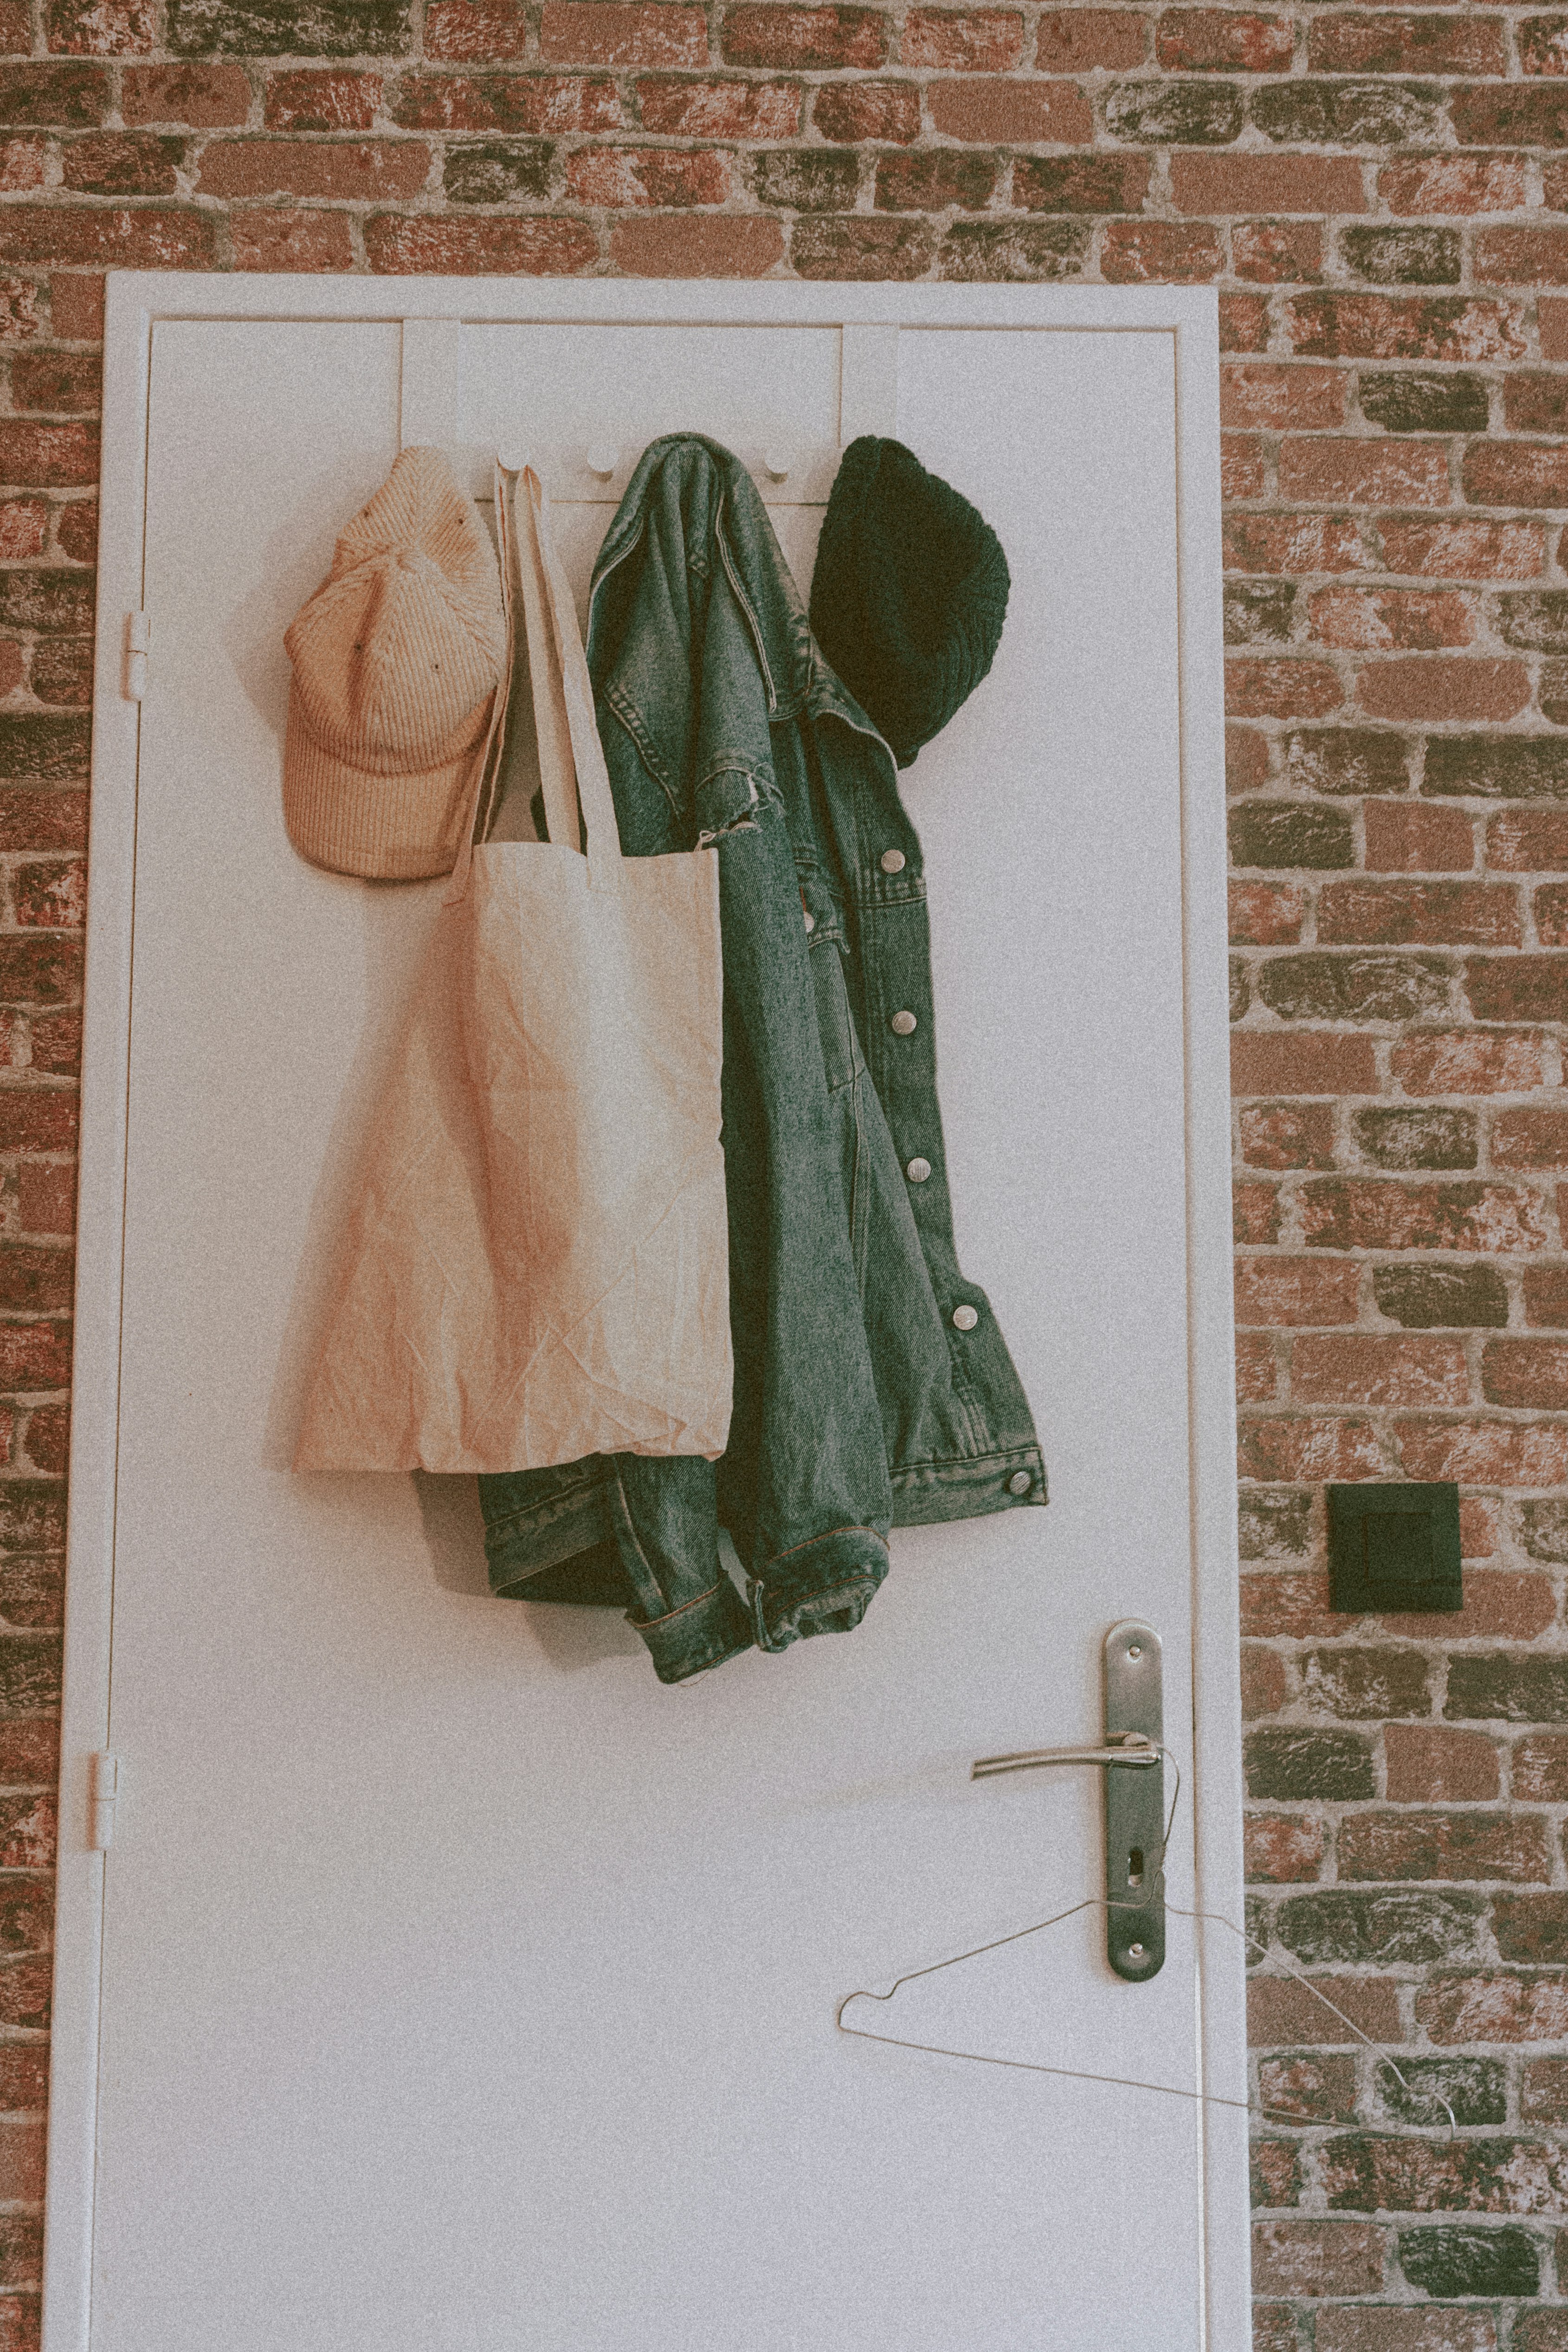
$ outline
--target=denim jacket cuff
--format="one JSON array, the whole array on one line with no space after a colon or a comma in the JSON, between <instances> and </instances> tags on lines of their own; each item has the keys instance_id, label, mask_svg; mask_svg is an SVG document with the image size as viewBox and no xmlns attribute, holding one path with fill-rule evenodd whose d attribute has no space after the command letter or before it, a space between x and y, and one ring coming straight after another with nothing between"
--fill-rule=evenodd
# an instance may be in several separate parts
<instances>
[{"instance_id":1,"label":"denim jacket cuff","mask_svg":"<svg viewBox=\"0 0 1568 2352\"><path fill-rule=\"evenodd\" d=\"M753 1629L746 1606L729 1579L724 1576L712 1589L658 1620L647 1622L628 1612L626 1622L633 1626L647 1645L658 1679L666 1684L680 1683L753 1646Z\"/></svg>"},{"instance_id":2,"label":"denim jacket cuff","mask_svg":"<svg viewBox=\"0 0 1568 2352\"><path fill-rule=\"evenodd\" d=\"M757 1645L774 1653L813 1634L851 1630L860 1622L887 1571L889 1559L886 1535L874 1528L841 1528L800 1545L776 1558L751 1581L750 1599Z\"/></svg>"}]
</instances>

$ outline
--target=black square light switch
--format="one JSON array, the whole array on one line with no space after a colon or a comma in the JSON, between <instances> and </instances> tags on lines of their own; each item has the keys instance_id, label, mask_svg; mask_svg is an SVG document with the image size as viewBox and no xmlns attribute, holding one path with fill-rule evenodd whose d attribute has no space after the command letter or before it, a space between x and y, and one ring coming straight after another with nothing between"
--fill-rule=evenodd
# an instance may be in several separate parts
<instances>
[{"instance_id":1,"label":"black square light switch","mask_svg":"<svg viewBox=\"0 0 1568 2352\"><path fill-rule=\"evenodd\" d=\"M1424 1613L1461 1610L1463 1604L1458 1484L1402 1482L1331 1486L1327 1488L1332 1606L1335 1611Z\"/></svg>"}]
</instances>

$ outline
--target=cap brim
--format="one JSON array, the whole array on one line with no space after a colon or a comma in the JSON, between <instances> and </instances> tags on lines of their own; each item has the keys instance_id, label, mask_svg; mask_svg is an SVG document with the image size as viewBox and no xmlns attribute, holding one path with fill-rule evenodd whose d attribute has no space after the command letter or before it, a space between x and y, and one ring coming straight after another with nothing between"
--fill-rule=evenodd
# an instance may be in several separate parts
<instances>
[{"instance_id":1,"label":"cap brim","mask_svg":"<svg viewBox=\"0 0 1568 2352\"><path fill-rule=\"evenodd\" d=\"M476 766L484 755L488 705L482 713L477 739L453 759L431 768L399 773L372 773L353 766L319 743L304 719L298 690L291 688L284 755L283 800L285 821L290 842L309 862L329 870L370 878L409 879L434 876L452 870L473 806Z\"/></svg>"}]
</instances>

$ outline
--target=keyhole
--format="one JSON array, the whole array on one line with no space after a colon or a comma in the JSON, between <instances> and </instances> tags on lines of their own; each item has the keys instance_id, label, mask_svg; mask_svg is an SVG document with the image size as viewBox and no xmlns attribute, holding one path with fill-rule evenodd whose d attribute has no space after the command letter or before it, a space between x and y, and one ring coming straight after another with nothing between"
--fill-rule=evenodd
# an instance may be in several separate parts
<instances>
[{"instance_id":1,"label":"keyhole","mask_svg":"<svg viewBox=\"0 0 1568 2352\"><path fill-rule=\"evenodd\" d=\"M1130 1852L1127 1871L1127 1884L1130 1889L1141 1888L1144 1880L1145 1856L1143 1848L1134 1847Z\"/></svg>"}]
</instances>

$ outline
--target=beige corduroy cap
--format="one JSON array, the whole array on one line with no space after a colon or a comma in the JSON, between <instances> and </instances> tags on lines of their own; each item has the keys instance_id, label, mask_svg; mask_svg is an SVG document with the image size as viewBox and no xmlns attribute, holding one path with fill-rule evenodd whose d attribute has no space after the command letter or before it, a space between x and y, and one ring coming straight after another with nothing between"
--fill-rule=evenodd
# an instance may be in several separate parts
<instances>
[{"instance_id":1,"label":"beige corduroy cap","mask_svg":"<svg viewBox=\"0 0 1568 2352\"><path fill-rule=\"evenodd\" d=\"M338 539L329 576L298 614L284 640L293 667L284 763L284 810L289 838L305 857L334 871L377 878L413 878L448 871L455 860L506 662L507 631L497 562L477 510L437 448L403 448L388 478Z\"/></svg>"}]
</instances>

